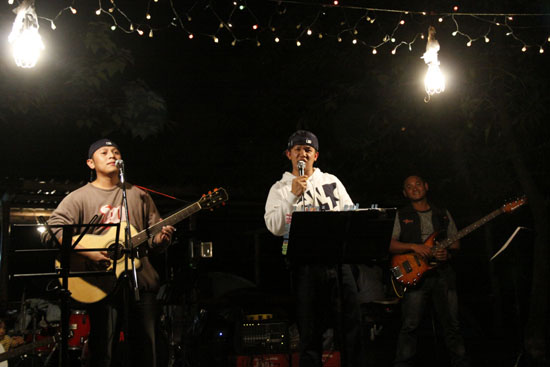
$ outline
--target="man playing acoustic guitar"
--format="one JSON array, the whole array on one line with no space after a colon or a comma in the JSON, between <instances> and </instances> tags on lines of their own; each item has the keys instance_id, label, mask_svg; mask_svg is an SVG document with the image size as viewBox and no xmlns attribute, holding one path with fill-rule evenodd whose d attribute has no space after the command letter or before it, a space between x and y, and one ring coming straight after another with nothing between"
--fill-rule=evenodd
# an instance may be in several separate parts
<instances>
[{"instance_id":1,"label":"man playing acoustic guitar","mask_svg":"<svg viewBox=\"0 0 550 367\"><path fill-rule=\"evenodd\" d=\"M444 330L444 337L453 367L469 366L462 337L460 333L458 318L458 306L454 271L448 262L452 253L459 250L459 241L455 242L446 249L442 248L433 251L431 246L424 242L435 232L451 237L457 233L456 226L449 212L433 205L427 198L428 184L420 176L409 176L404 180L403 193L411 204L398 210L395 220L389 251L393 254L412 253L411 268L421 261L438 263L435 269L428 271L417 284L411 284L407 288L402 301L402 324L398 339L394 367L412 366L417 347L417 330L428 302L433 302L433 307Z\"/></svg>"},{"instance_id":2,"label":"man playing acoustic guitar","mask_svg":"<svg viewBox=\"0 0 550 367\"><path fill-rule=\"evenodd\" d=\"M137 272L139 291L139 300L135 299L133 293L125 297L121 290L127 288L129 284L123 284L101 301L89 305L90 323L89 351L90 357L89 365L95 367L102 366L109 367L113 358L113 347L119 340L122 317L127 317L129 329L124 336L130 360L128 365L154 367L156 363L155 342L155 321L157 314L156 293L159 287L159 275L146 257L139 258L141 266ZM48 225L89 224L96 215L98 224L127 223L123 202L123 192L117 162L121 162L121 154L117 145L109 139L101 139L90 145L86 162L89 168L95 172L95 180L74 191L63 199L48 221ZM134 230L141 231L161 221L159 213L150 195L133 185L126 183L129 222ZM107 269L112 263L108 251L78 252L74 257L85 260L97 268ZM152 251L162 251L170 242L175 227L167 225L149 239L148 248ZM87 233L103 237L110 227L91 227ZM61 228L52 228L57 237L61 237ZM89 277L79 281L87 284L95 280ZM102 276L95 278L112 281L112 277ZM120 238L123 243L124 233L121 225ZM76 282L79 278L70 278L69 282ZM81 249L82 245L77 245L75 249ZM84 227L73 234L82 232ZM128 309L128 315L122 314Z\"/></svg>"}]
</instances>

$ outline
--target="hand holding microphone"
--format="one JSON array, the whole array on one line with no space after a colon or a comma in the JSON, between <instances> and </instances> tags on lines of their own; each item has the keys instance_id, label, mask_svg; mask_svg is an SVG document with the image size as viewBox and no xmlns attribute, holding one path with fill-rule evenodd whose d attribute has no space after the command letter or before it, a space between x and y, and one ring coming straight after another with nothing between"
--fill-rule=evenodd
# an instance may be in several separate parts
<instances>
[{"instance_id":1,"label":"hand holding microphone","mask_svg":"<svg viewBox=\"0 0 550 367\"><path fill-rule=\"evenodd\" d=\"M292 182L292 186L291 191L297 196L303 195L307 188L307 176L305 176L305 161L301 160L297 162L298 176Z\"/></svg>"}]
</instances>

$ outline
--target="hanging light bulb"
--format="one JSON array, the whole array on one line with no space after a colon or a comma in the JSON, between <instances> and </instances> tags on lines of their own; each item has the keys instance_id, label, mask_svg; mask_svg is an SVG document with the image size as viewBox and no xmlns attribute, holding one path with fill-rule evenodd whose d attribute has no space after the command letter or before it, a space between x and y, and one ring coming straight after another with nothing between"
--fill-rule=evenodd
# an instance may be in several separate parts
<instances>
[{"instance_id":1,"label":"hanging light bulb","mask_svg":"<svg viewBox=\"0 0 550 367\"><path fill-rule=\"evenodd\" d=\"M34 0L25 0L13 11L17 13L12 29L8 39L9 43L12 44L14 60L19 67L26 68L31 68L35 66L40 54L44 47L41 37L38 31L38 20L34 6Z\"/></svg>"},{"instance_id":2,"label":"hanging light bulb","mask_svg":"<svg viewBox=\"0 0 550 367\"><path fill-rule=\"evenodd\" d=\"M430 25L428 32L428 38L426 47L426 51L422 57L428 66L428 70L424 80L426 93L428 94L427 101L429 101L430 96L436 93L442 93L445 89L445 79L439 67L438 52L440 48L438 41L435 38L435 28Z\"/></svg>"}]
</instances>

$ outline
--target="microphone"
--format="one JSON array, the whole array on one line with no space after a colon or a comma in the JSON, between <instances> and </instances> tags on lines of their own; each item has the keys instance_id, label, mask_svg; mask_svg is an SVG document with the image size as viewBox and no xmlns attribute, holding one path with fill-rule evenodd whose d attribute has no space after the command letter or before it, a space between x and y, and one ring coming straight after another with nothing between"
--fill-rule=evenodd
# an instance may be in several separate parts
<instances>
[{"instance_id":1,"label":"microphone","mask_svg":"<svg viewBox=\"0 0 550 367\"><path fill-rule=\"evenodd\" d=\"M301 160L297 162L297 165L299 176L303 176L305 173L305 161Z\"/></svg>"},{"instance_id":2,"label":"microphone","mask_svg":"<svg viewBox=\"0 0 550 367\"><path fill-rule=\"evenodd\" d=\"M122 160L116 160L115 163L116 167L120 168L122 167L123 169L124 165L124 161Z\"/></svg>"}]
</instances>

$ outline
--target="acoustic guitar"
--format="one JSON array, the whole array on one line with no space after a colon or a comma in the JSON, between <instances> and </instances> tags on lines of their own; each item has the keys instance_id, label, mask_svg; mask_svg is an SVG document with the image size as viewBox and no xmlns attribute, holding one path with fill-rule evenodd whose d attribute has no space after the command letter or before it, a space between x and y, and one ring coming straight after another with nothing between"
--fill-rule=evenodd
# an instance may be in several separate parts
<instances>
[{"instance_id":1,"label":"acoustic guitar","mask_svg":"<svg viewBox=\"0 0 550 367\"><path fill-rule=\"evenodd\" d=\"M225 202L229 198L224 188L218 188L202 196L200 200L180 210L152 226L132 236L130 241L130 245L125 247L122 242L127 222L120 223L121 241L117 242L117 226L112 226L102 235L85 234L78 243L86 249L108 249L111 257L111 265L102 269L113 272L115 276L106 275L96 276L68 277L68 289L73 299L82 303L94 303L100 301L113 291L117 285L117 279L126 269L124 250L129 249L135 250L138 255L134 260L136 269L142 266L139 259L147 256L149 246L147 241L161 231L163 226L175 224L204 209L211 209ZM99 266L78 253L72 253L70 261L70 272L97 271ZM56 259L55 264L58 270L61 266L60 261ZM136 229L130 224L131 233L137 233ZM133 270L132 263L128 261L128 270ZM77 235L73 237L74 241L81 236Z\"/></svg>"},{"instance_id":2,"label":"acoustic guitar","mask_svg":"<svg viewBox=\"0 0 550 367\"><path fill-rule=\"evenodd\" d=\"M438 263L430 262L430 259L427 259L413 252L410 252L402 254L394 255L391 260L391 265L390 270L393 278L404 286L415 286L421 279L424 274L438 265ZM500 208L494 211L470 225L461 230L455 235L440 242L436 241L438 231L429 236L423 244L431 248L432 257L438 249L445 249L452 245L456 241L482 226L502 213L509 213L526 203L527 199L524 197L507 203Z\"/></svg>"}]
</instances>

